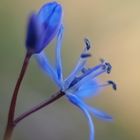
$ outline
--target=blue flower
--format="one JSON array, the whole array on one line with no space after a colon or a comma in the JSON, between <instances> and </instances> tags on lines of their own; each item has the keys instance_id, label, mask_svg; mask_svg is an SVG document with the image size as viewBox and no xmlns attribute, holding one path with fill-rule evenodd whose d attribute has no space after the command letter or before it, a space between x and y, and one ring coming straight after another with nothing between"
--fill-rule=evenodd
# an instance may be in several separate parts
<instances>
[{"instance_id":1,"label":"blue flower","mask_svg":"<svg viewBox=\"0 0 140 140\"><path fill-rule=\"evenodd\" d=\"M26 46L28 52L32 53L30 54L36 53L40 53L50 42L56 35L62 23L62 16L63 14L61 5L56 2L51 2L46 4L38 11L40 12L36 13L32 13L29 19L28 25L27 28Z\"/></svg>"},{"instance_id":2,"label":"blue flower","mask_svg":"<svg viewBox=\"0 0 140 140\"><path fill-rule=\"evenodd\" d=\"M110 80L103 84L100 84L99 79L98 81L98 76L105 73L109 74L111 71L111 66L109 63L102 59L101 60L100 64L94 67L88 68L87 67L87 61L90 56L91 58L91 54L89 53L91 46L89 40L87 39L84 40L84 44L85 44L84 48L76 65L74 69L69 76L64 79L63 74L62 64L61 55L61 51L63 32L63 27L61 27L57 35L57 42L55 52L56 60L56 64L54 68L50 63L49 60L43 51L39 54L36 55L37 61L42 69L46 74L50 76L50 77L56 84L60 89L61 91L65 92L65 94L69 101L76 106L83 112L87 119L90 129L90 140L94 140L94 125L91 116L92 115L98 118L103 120L110 121L112 120L112 117L108 115L108 114L97 109L92 107L85 103L84 99L87 98L97 95L98 95L100 89L107 86L111 85L114 90L116 90L116 84L112 81L110 81Z\"/></svg>"}]
</instances>

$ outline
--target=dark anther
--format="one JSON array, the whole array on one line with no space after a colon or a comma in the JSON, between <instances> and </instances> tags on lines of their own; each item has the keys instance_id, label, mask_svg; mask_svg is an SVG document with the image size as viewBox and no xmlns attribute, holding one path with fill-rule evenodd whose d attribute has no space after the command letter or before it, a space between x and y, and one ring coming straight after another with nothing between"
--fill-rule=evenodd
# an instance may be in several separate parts
<instances>
[{"instance_id":1,"label":"dark anther","mask_svg":"<svg viewBox=\"0 0 140 140\"><path fill-rule=\"evenodd\" d=\"M88 51L91 47L90 42L87 38L86 39L85 37L84 41L86 45Z\"/></svg>"},{"instance_id":2,"label":"dark anther","mask_svg":"<svg viewBox=\"0 0 140 140\"><path fill-rule=\"evenodd\" d=\"M89 53L83 53L82 55L81 53L81 58L86 58L91 56L91 54Z\"/></svg>"},{"instance_id":3,"label":"dark anther","mask_svg":"<svg viewBox=\"0 0 140 140\"><path fill-rule=\"evenodd\" d=\"M117 85L112 81L108 81L109 84L111 84L113 89L116 90L117 90Z\"/></svg>"},{"instance_id":4,"label":"dark anther","mask_svg":"<svg viewBox=\"0 0 140 140\"><path fill-rule=\"evenodd\" d=\"M105 64L107 68L107 73L109 74L111 72L112 66L110 65L111 64L106 62Z\"/></svg>"}]
</instances>

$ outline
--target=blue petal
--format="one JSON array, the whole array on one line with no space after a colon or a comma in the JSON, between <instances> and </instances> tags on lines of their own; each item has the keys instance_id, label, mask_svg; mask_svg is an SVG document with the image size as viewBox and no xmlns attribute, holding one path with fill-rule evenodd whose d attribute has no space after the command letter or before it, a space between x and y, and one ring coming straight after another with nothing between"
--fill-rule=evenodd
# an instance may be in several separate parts
<instances>
[{"instance_id":1,"label":"blue petal","mask_svg":"<svg viewBox=\"0 0 140 140\"><path fill-rule=\"evenodd\" d=\"M89 80L84 84L81 85L76 93L77 96L81 98L91 98L89 97L94 96L98 94L99 93L99 89L100 89L98 82L99 83L96 79L92 80L94 79L91 79Z\"/></svg>"},{"instance_id":2,"label":"blue petal","mask_svg":"<svg viewBox=\"0 0 140 140\"><path fill-rule=\"evenodd\" d=\"M79 108L80 108L86 117L87 118L90 129L90 140L94 140L94 134L95 136L94 131L94 125L91 117L90 114L87 109L85 105L82 100L81 100L76 96L70 93L68 93L67 96L70 101L71 102Z\"/></svg>"},{"instance_id":3,"label":"blue petal","mask_svg":"<svg viewBox=\"0 0 140 140\"><path fill-rule=\"evenodd\" d=\"M26 46L28 52L33 54L36 53L40 53L50 42L55 36L57 33L61 25L62 19L62 14L63 14L61 5L56 2L52 2L45 4L40 10L38 13L34 13L30 16L28 25L27 29Z\"/></svg>"},{"instance_id":4,"label":"blue petal","mask_svg":"<svg viewBox=\"0 0 140 140\"><path fill-rule=\"evenodd\" d=\"M47 23L51 17L51 16L53 13L54 11L55 13L55 8L60 5L56 2L50 2L45 4L41 7L41 8L38 13L39 21L40 19L41 24L47 24Z\"/></svg>"},{"instance_id":5,"label":"blue petal","mask_svg":"<svg viewBox=\"0 0 140 140\"><path fill-rule=\"evenodd\" d=\"M38 46L47 46L54 37L60 28L61 26L62 18L63 14L62 10L62 6L56 2L52 2L45 4L40 10L38 13L38 18L44 29L44 34L42 38L41 42L39 42Z\"/></svg>"},{"instance_id":6,"label":"blue petal","mask_svg":"<svg viewBox=\"0 0 140 140\"><path fill-rule=\"evenodd\" d=\"M62 84L61 84L63 87L63 77L62 66L61 51L62 44L63 30L63 25L60 29L59 34L58 32L57 38L56 53L56 69L58 78Z\"/></svg>"},{"instance_id":7,"label":"blue petal","mask_svg":"<svg viewBox=\"0 0 140 140\"><path fill-rule=\"evenodd\" d=\"M36 55L36 59L42 70L48 75L49 75L52 80L56 83L59 88L61 88L61 85L58 79L56 72L52 66L49 62L48 58L47 57L44 52L43 50L42 52Z\"/></svg>"},{"instance_id":8,"label":"blue petal","mask_svg":"<svg viewBox=\"0 0 140 140\"><path fill-rule=\"evenodd\" d=\"M33 12L29 18L27 29L26 42L26 47L28 52L31 53L37 53L38 51L38 49L37 44L40 39L41 34L43 33L42 26L40 26L40 24L38 20L37 15L34 13Z\"/></svg>"},{"instance_id":9,"label":"blue petal","mask_svg":"<svg viewBox=\"0 0 140 140\"><path fill-rule=\"evenodd\" d=\"M88 109L93 115L99 119L106 121L112 121L113 120L111 116L105 112L102 111L96 108L92 108L91 106L86 105Z\"/></svg>"}]
</instances>

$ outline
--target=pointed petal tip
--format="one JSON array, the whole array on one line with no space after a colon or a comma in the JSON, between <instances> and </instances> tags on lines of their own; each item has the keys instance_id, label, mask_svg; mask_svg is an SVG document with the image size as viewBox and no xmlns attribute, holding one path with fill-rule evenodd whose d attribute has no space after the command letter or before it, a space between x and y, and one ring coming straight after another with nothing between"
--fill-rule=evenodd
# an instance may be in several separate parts
<instances>
[{"instance_id":1,"label":"pointed petal tip","mask_svg":"<svg viewBox=\"0 0 140 140\"><path fill-rule=\"evenodd\" d=\"M94 115L92 116L94 116L99 119L105 121L112 122L113 120L112 116L111 116L105 112L102 111L96 108L94 108L90 106L87 105L88 110Z\"/></svg>"}]
</instances>

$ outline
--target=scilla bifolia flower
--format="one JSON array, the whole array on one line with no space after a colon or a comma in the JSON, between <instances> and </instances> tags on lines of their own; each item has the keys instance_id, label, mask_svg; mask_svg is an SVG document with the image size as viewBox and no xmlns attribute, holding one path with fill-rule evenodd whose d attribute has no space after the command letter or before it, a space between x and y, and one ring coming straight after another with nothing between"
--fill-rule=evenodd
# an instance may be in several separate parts
<instances>
[{"instance_id":1,"label":"scilla bifolia flower","mask_svg":"<svg viewBox=\"0 0 140 140\"><path fill-rule=\"evenodd\" d=\"M99 90L102 88L110 85L115 91L116 89L116 84L112 81L110 81L110 80L105 83L99 83L98 76L99 76L105 73L109 74L111 72L111 68L112 68L110 64L102 59L101 60L100 64L94 67L88 68L87 66L87 62L88 58L92 55L89 53L91 46L89 40L87 39L84 40L85 43L84 48L81 54L78 62L74 69L70 75L64 79L63 74L62 64L61 55L61 51L63 31L63 27L62 27L59 32L57 36L57 42L55 54L56 58L56 65L54 68L49 62L49 60L43 51L39 54L36 55L37 61L44 72L50 76L51 78L65 95L67 97L69 101L82 110L82 111L86 117L87 118L90 129L90 140L94 140L94 127L93 122L91 116L91 114L96 117L103 120L110 121L112 120L112 117L108 115L108 114L90 106L85 103L84 99L88 97L92 97L93 96L98 95Z\"/></svg>"},{"instance_id":2,"label":"scilla bifolia flower","mask_svg":"<svg viewBox=\"0 0 140 140\"><path fill-rule=\"evenodd\" d=\"M40 12L36 13L32 13L29 19L27 30L26 46L27 50L28 51L33 54L34 53L40 53L50 42L55 36L59 29L61 25L62 17L62 9L61 5L56 2L51 2L46 4L38 11Z\"/></svg>"}]
</instances>

